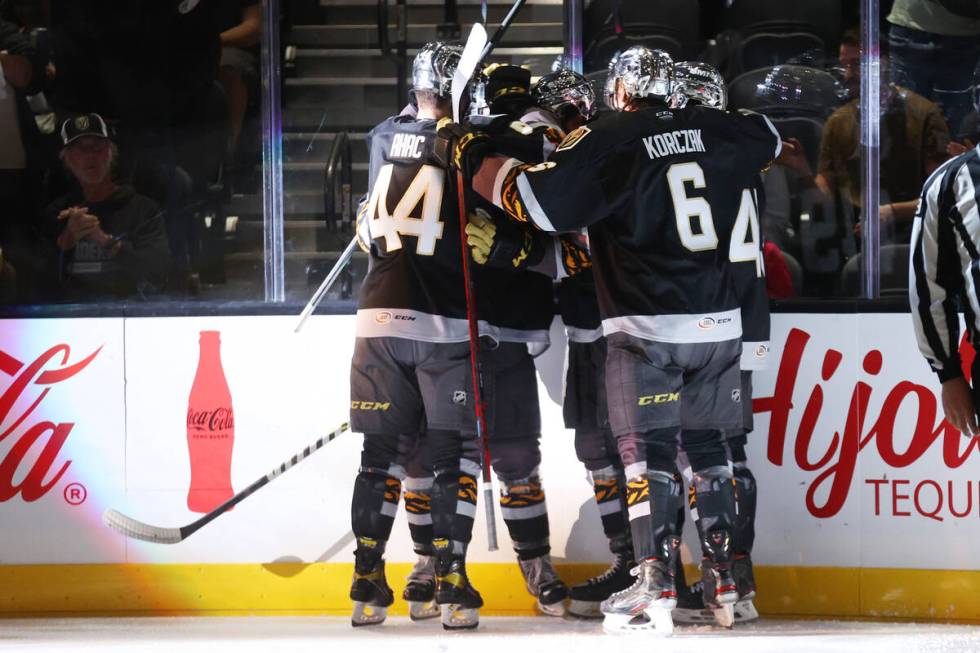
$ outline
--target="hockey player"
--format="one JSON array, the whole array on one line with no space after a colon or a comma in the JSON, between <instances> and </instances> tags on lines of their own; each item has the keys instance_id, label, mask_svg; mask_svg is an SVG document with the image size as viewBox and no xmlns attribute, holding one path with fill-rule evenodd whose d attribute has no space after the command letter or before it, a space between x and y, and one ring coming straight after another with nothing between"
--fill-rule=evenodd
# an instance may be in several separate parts
<instances>
[{"instance_id":1,"label":"hockey player","mask_svg":"<svg viewBox=\"0 0 980 653\"><path fill-rule=\"evenodd\" d=\"M603 529L614 557L612 565L601 574L571 588L569 612L578 617L600 617L599 604L611 594L629 587L634 582L628 571L635 565L625 502L625 478L615 439L609 426L606 406L604 380L606 345L602 332L593 274L590 266L575 275L561 279L558 289L559 308L568 338L568 361L563 408L565 427L574 430L576 455L584 465L590 477ZM560 69L541 78L532 91L535 101L556 116L564 133L569 133L594 119L597 113L595 93L590 83L584 76L567 69Z\"/></svg>"},{"instance_id":2,"label":"hockey player","mask_svg":"<svg viewBox=\"0 0 980 653\"><path fill-rule=\"evenodd\" d=\"M539 242L514 241L515 248L506 255L497 250L494 255L508 259L504 265L478 266L471 268L479 307L481 340L480 356L492 467L500 484L500 507L529 593L535 597L538 609L548 616L563 616L568 590L554 569L550 556L550 531L544 488L539 474L541 425L535 368L531 350L538 354L547 348L553 312L552 286L550 278L529 271L530 266L544 256L544 238ZM561 139L550 133L555 125L535 113L530 95L530 72L519 67L494 65L482 74L476 101L486 98L488 113L508 119L495 121L510 135L495 132L495 136L505 140L540 160ZM412 538L419 556L403 595L408 602L413 620L434 616L427 603L432 587L424 538L429 530L425 499L432 480L424 474L428 466L426 449L419 449L408 461L405 502ZM511 119L534 118L520 133L507 126ZM478 233L470 244L478 243Z\"/></svg>"},{"instance_id":3,"label":"hockey player","mask_svg":"<svg viewBox=\"0 0 980 653\"><path fill-rule=\"evenodd\" d=\"M764 193L760 178L753 185L742 189L735 229L738 235L732 242L730 260L740 307L743 333L740 363L741 377L742 427L725 431L734 473L736 513L732 547L734 554L732 569L739 599L734 608L734 621L749 621L759 617L752 602L755 593L755 586L750 555L753 544L757 493L755 479L747 465L746 447L748 434L753 429L752 394L752 371L765 368L768 361L770 321L759 219ZM724 111L727 107L727 93L724 80L718 71L711 66L700 62L680 62L674 65L671 108L681 108L689 103ZM675 621L691 623L715 622L717 605L706 603L701 582L689 588L684 584L682 567L678 564L678 605L673 614ZM684 466L684 472L690 482L691 467ZM697 514L696 505L692 505L692 513ZM727 617L722 616L723 625L727 625Z\"/></svg>"},{"instance_id":4,"label":"hockey player","mask_svg":"<svg viewBox=\"0 0 980 653\"><path fill-rule=\"evenodd\" d=\"M680 540L674 530L681 497L674 471L677 428L692 466L706 590L722 606L736 601L731 542L735 514L732 476L720 430L740 426L740 313L727 260L743 187L780 152L781 140L769 121L761 116L739 116L694 106L675 111L667 108L673 62L666 54L632 46L613 62L607 82L607 102L617 112L570 133L546 163L531 166L500 157L485 158L473 187L515 220L552 233L588 227L603 329L607 339L606 389L611 423L627 476L627 502L637 564L635 585L612 596L601 605L608 629L673 629L670 612L677 602L672 569ZM455 159L467 161L469 139L459 140ZM499 185L483 182L489 178L501 180Z\"/></svg>"},{"instance_id":5,"label":"hockey player","mask_svg":"<svg viewBox=\"0 0 980 653\"><path fill-rule=\"evenodd\" d=\"M482 600L467 578L464 561L476 507L476 476L480 468L480 450L473 434L473 411L467 321L456 196L435 153L437 119L450 115L450 83L462 50L459 46L433 42L421 48L413 64L413 87L418 105L418 117L398 116L384 121L369 133L370 197L359 213L358 236L370 253L370 265L360 293L351 377L351 429L364 433L364 444L352 499L352 525L357 543L351 597L355 605L351 623L358 626L382 623L394 598L385 578L383 557L405 474L403 464L424 427L434 476L431 492L432 548L435 555L436 597L446 629L476 627Z\"/></svg>"}]
</instances>

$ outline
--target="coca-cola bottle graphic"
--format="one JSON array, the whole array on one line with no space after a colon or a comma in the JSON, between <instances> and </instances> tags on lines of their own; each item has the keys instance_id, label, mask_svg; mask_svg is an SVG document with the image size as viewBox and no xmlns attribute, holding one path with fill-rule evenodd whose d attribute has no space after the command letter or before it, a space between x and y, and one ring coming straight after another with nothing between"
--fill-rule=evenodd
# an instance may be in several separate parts
<instances>
[{"instance_id":1,"label":"coca-cola bottle graphic","mask_svg":"<svg viewBox=\"0 0 980 653\"><path fill-rule=\"evenodd\" d=\"M220 331L200 331L199 363L189 396L187 416L187 437L191 470L191 480L187 503L189 510L202 513L209 512L234 495L231 480L231 463L234 440L234 417L231 396L221 363L220 352Z\"/></svg>"}]
</instances>

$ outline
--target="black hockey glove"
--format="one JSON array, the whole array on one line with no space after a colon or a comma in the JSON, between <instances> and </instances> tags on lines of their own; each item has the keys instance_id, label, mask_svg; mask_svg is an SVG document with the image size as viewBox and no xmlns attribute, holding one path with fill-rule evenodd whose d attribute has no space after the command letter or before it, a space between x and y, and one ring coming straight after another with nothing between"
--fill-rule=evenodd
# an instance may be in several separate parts
<instances>
[{"instance_id":1,"label":"black hockey glove","mask_svg":"<svg viewBox=\"0 0 980 653\"><path fill-rule=\"evenodd\" d=\"M489 152L489 138L487 134L480 131L476 131L454 122L448 118L444 118L439 121L437 128L437 141L433 150L438 161L446 167L467 172L476 170L483 159Z\"/></svg>"},{"instance_id":2,"label":"black hockey glove","mask_svg":"<svg viewBox=\"0 0 980 653\"><path fill-rule=\"evenodd\" d=\"M468 215L468 223L465 230L472 257L476 263L490 267L509 269L525 269L540 263L544 256L546 247L540 240L541 236L530 229L507 219L495 221L482 209L477 209Z\"/></svg>"}]
</instances>

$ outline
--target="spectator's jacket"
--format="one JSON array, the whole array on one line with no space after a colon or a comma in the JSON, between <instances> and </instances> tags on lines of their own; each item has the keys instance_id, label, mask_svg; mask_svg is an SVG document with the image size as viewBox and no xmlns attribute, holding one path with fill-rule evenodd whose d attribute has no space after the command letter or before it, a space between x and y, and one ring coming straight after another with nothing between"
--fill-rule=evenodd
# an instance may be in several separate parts
<instances>
[{"instance_id":1,"label":"spectator's jacket","mask_svg":"<svg viewBox=\"0 0 980 653\"><path fill-rule=\"evenodd\" d=\"M20 133L27 157L28 168L39 168L44 165L40 142L40 133L34 120L34 116L27 102L26 97L42 91L45 81L45 71L46 63L31 42L28 36L20 32L15 24L0 19L0 49L14 55L24 56L31 61L33 72L30 84L24 88L15 89ZM7 83L8 90L11 84Z\"/></svg>"},{"instance_id":2,"label":"spectator's jacket","mask_svg":"<svg viewBox=\"0 0 980 653\"><path fill-rule=\"evenodd\" d=\"M102 297L130 297L160 290L164 284L171 259L166 235L163 211L154 201L135 192L131 187L122 186L107 200L100 202L86 202L79 194L70 194L60 198L47 207L44 217L44 229L49 245L53 245L67 224L57 217L62 210L76 206L86 207L89 213L98 217L103 231L121 241L121 249L113 256L97 244L86 240L80 241L72 250L62 251L54 246L49 265L59 279L62 299L81 300Z\"/></svg>"}]
</instances>

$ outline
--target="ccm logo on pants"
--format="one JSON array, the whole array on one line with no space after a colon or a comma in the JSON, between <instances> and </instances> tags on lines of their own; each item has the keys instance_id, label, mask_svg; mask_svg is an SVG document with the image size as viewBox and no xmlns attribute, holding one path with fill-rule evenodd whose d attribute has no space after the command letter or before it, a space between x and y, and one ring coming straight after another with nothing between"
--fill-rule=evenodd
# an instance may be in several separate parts
<instances>
[{"instance_id":1,"label":"ccm logo on pants","mask_svg":"<svg viewBox=\"0 0 980 653\"><path fill-rule=\"evenodd\" d=\"M391 403L389 402L359 401L351 401L351 409L358 410L379 410L384 411L389 410Z\"/></svg>"},{"instance_id":2,"label":"ccm logo on pants","mask_svg":"<svg viewBox=\"0 0 980 653\"><path fill-rule=\"evenodd\" d=\"M673 402L679 400L679 392L671 392L669 393L664 393L639 397L638 401L638 405L643 406L654 404L659 404Z\"/></svg>"}]
</instances>

